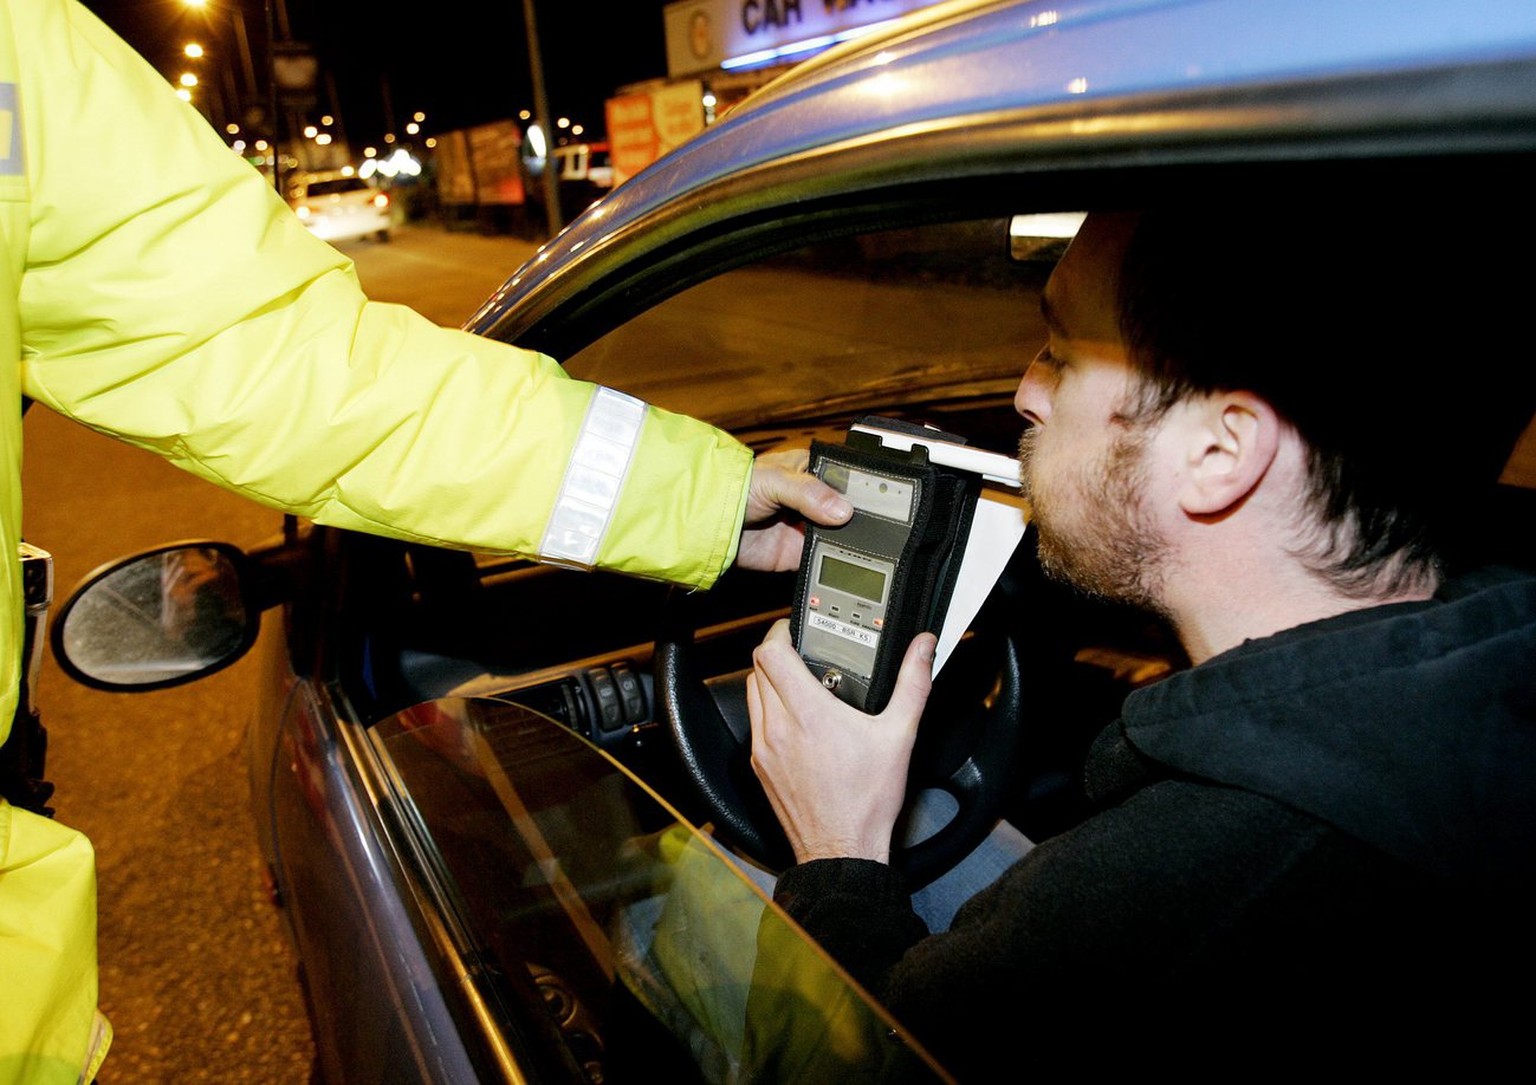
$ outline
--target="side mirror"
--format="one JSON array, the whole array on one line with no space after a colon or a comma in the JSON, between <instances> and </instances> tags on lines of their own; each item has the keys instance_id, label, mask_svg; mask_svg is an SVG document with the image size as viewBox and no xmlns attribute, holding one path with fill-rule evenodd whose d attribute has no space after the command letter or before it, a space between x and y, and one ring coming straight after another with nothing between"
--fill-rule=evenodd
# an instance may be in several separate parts
<instances>
[{"instance_id":1,"label":"side mirror","mask_svg":"<svg viewBox=\"0 0 1536 1085\"><path fill-rule=\"evenodd\" d=\"M51 639L56 658L68 676L90 687L115 691L143 691L181 685L217 671L240 659L254 643L259 630L261 606L255 601L252 562L240 549L222 542L196 541L168 545L115 562L90 574L63 605L52 624Z\"/></svg>"}]
</instances>

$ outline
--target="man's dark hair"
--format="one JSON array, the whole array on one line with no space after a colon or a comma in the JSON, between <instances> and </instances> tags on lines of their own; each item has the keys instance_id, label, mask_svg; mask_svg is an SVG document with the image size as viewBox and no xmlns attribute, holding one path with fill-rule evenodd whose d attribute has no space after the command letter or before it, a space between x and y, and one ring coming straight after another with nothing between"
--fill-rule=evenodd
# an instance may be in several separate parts
<instances>
[{"instance_id":1,"label":"man's dark hair","mask_svg":"<svg viewBox=\"0 0 1536 1085\"><path fill-rule=\"evenodd\" d=\"M1142 213L1128 247L1118 284L1122 333L1147 381L1145 409L1155 415L1191 393L1246 390L1268 401L1306 442L1319 537L1307 550L1318 570L1343 590L1360 593L1405 586L1458 550L1461 538L1536 406L1530 326L1531 213L1519 207L1488 224L1461 220L1454 234L1426 227L1425 211L1436 205L1459 217L1470 209L1451 202L1415 203L1411 214L1397 200L1351 201L1341 193L1324 205L1247 206L1237 211L1214 202L1151 208ZM1498 257L1517 254L1515 268Z\"/></svg>"}]
</instances>

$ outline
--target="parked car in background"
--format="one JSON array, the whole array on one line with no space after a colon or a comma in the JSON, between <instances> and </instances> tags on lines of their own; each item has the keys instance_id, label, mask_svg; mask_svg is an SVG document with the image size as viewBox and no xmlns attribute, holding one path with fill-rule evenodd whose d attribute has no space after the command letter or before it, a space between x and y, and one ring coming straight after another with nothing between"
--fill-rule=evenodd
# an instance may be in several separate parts
<instances>
[{"instance_id":1,"label":"parked car in background","mask_svg":"<svg viewBox=\"0 0 1536 1085\"><path fill-rule=\"evenodd\" d=\"M613 188L613 171L610 147L606 141L572 143L555 147L550 153L557 166L563 221L569 221Z\"/></svg>"},{"instance_id":2,"label":"parked car in background","mask_svg":"<svg viewBox=\"0 0 1536 1085\"><path fill-rule=\"evenodd\" d=\"M364 238L388 241L392 222L391 196L371 181L346 171L323 171L300 174L290 180L287 199L296 213L310 231L322 239L333 242Z\"/></svg>"},{"instance_id":3,"label":"parked car in background","mask_svg":"<svg viewBox=\"0 0 1536 1085\"><path fill-rule=\"evenodd\" d=\"M382 539L287 519L280 540L251 554L208 541L134 557L75 595L56 619L55 644L76 676L108 688L156 688L223 666L261 629L267 679L249 737L258 826L302 959L322 1071L333 1082L879 1080L945 1079L914 1039L759 895L741 867L773 866L771 813L751 795L740 688L751 648L790 605L793 577L731 572L709 594ZM523 267L468 322L471 330L552 353L577 374L719 423L757 450L839 437L866 413L930 422L999 453L1016 447L1013 387L1043 338L1037 296L1075 212L1199 190L1218 198L1281 199L1300 191L1404 201L1404 229L1423 229L1426 202L1448 213L1527 214L1536 154L1536 9L1527 4L1222 0L1114 5L973 0L935 5L808 62L597 203ZM940 791L984 774L986 803L1041 839L1082 816L1065 781L1128 689L1182 664L1165 630L1055 588L1039 576L1027 536L938 687L919 740L915 780ZM219 590L198 612L217 651L170 648L164 613L125 614L121 599L167 600L166 571L192 554ZM1512 528L1484 538L1529 564L1528 535ZM1428 235L1426 274L1443 274L1444 248ZM152 658L122 658L135 622ZM1326 260L1336 237L1297 238ZM1034 1041L1025 1022L1016 1036L986 1038L1000 1047Z\"/></svg>"}]
</instances>

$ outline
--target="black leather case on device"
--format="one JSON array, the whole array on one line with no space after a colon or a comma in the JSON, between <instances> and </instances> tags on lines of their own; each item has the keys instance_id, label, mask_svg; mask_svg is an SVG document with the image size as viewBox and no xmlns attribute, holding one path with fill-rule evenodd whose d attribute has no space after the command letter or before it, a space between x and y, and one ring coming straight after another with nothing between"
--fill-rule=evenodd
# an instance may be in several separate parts
<instances>
[{"instance_id":1,"label":"black leather case on device","mask_svg":"<svg viewBox=\"0 0 1536 1085\"><path fill-rule=\"evenodd\" d=\"M921 444L905 452L884 447L875 435L852 432L843 446L813 441L810 452L810 470L825 479L832 464L835 478L839 467L911 484L912 497L907 521L858 509L848 523L835 527L809 524L791 616L792 636L809 668L844 700L874 714L887 705L907 647L918 633L941 628L964 552L981 483L978 475L933 464ZM895 562L878 629L858 628L858 621L840 626L852 633L877 638L873 662L866 676L858 666L840 665L817 652L814 635L807 646L806 625L817 586L817 561L827 548L816 545L821 538L852 555L867 555L873 563ZM855 616L839 615L839 622L846 623Z\"/></svg>"}]
</instances>

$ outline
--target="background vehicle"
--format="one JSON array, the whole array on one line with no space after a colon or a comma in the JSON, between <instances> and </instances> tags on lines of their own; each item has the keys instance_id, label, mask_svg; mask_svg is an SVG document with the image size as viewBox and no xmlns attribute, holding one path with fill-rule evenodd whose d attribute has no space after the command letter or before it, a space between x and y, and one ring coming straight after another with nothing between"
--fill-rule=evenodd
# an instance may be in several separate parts
<instances>
[{"instance_id":1,"label":"background vehicle","mask_svg":"<svg viewBox=\"0 0 1536 1085\"><path fill-rule=\"evenodd\" d=\"M609 144L605 142L582 142L558 146L550 154L558 165L563 221L569 221L593 202L607 193L613 187L613 171Z\"/></svg>"},{"instance_id":2,"label":"background vehicle","mask_svg":"<svg viewBox=\"0 0 1536 1085\"><path fill-rule=\"evenodd\" d=\"M390 196L369 180L342 171L325 171L300 175L289 184L288 199L296 214L315 235L329 241L340 241L366 237L387 242L392 221Z\"/></svg>"},{"instance_id":3,"label":"background vehicle","mask_svg":"<svg viewBox=\"0 0 1536 1085\"><path fill-rule=\"evenodd\" d=\"M1041 337L1034 296L1047 270L1018 215L1140 203L1168 191L1254 198L1306 191L1404 202L1405 229L1422 222L1422 199L1520 214L1529 191L1536 139L1536 16L1521 5L1464 4L1449 23L1441 6L1240 3L1141 4L1108 15L1100 4L950 4L809 64L611 195L552 242L470 321L475 330L568 357L572 371L721 423L758 449L836 434L858 413L893 413L935 422L1001 452L1014 446L1011 390ZM636 1051L649 1074L724 1078L733 1037L718 1018L693 1072L669 1037L695 1037L712 1009L674 982L671 1002L628 972L624 922L682 878L661 856L706 853L706 891L682 902L721 919L725 946L757 932L751 897L713 893L743 884L671 813L641 801L620 762L697 824L716 816L675 758L666 715L702 677L726 692L768 623L788 608L786 579L733 574L712 593L681 601L656 584L497 560L290 523L283 539L242 572L248 614L281 600L264 636L271 679L251 732L252 778L264 833L304 960L325 1069L342 1080L442 1080L633 1076ZM1128 615L1086 604L1038 581L1026 546L979 623L974 664L952 672L958 702L997 683L999 638L1027 663L1028 733L1018 736L1005 810L1034 836L1048 836L1079 814L1061 783L1082 743L1128 688L1181 663L1162 631ZM941 725L926 725L922 760L939 776L970 752ZM847 1007L863 1022L880 1015L830 973L815 1005ZM698 983L743 982L727 955L708 959ZM1487 531L1486 542L1529 562L1522 533ZM1311 238L1322 260L1338 238Z\"/></svg>"}]
</instances>

